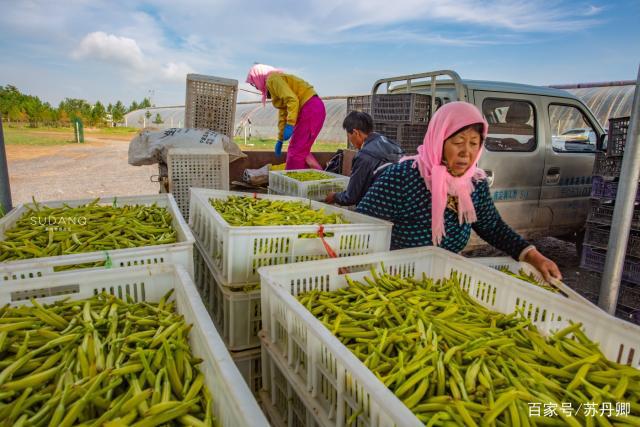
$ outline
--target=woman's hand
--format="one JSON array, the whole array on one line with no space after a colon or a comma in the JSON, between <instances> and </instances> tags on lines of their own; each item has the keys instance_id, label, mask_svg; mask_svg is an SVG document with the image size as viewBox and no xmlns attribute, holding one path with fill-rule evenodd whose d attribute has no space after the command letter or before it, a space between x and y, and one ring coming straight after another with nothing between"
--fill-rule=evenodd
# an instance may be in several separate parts
<instances>
[{"instance_id":1,"label":"woman's hand","mask_svg":"<svg viewBox=\"0 0 640 427\"><path fill-rule=\"evenodd\" d=\"M325 203L332 204L335 202L335 192L329 192L325 199Z\"/></svg>"},{"instance_id":2,"label":"woman's hand","mask_svg":"<svg viewBox=\"0 0 640 427\"><path fill-rule=\"evenodd\" d=\"M549 282L553 279L562 280L562 275L557 265L551 260L542 255L537 249L533 249L528 251L524 257L524 261L529 263L535 267L543 276L545 280Z\"/></svg>"}]
</instances>

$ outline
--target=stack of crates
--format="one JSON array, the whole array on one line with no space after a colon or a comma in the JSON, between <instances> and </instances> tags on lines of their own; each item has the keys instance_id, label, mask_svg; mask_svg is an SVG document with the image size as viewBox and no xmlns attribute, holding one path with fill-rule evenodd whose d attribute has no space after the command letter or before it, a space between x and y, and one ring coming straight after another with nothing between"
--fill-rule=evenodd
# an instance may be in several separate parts
<instances>
[{"instance_id":1,"label":"stack of crates","mask_svg":"<svg viewBox=\"0 0 640 427\"><path fill-rule=\"evenodd\" d=\"M606 152L598 152L596 156L593 173L590 211L588 216L583 251L581 261L582 268L599 273L603 272L604 268L614 209L624 153L624 145L626 141L630 117L609 119L608 143ZM623 281L616 311L617 316L640 323L640 204L640 191L636 196L636 201L626 253L622 277Z\"/></svg>"},{"instance_id":2,"label":"stack of crates","mask_svg":"<svg viewBox=\"0 0 640 427\"><path fill-rule=\"evenodd\" d=\"M374 122L374 131L384 135L399 144L406 154L416 154L418 146L422 144L431 115L431 96L417 93L400 93L398 94L377 94L373 96L371 104L371 112Z\"/></svg>"},{"instance_id":3,"label":"stack of crates","mask_svg":"<svg viewBox=\"0 0 640 427\"><path fill-rule=\"evenodd\" d=\"M431 115L431 96L417 93L401 93L397 94L380 94L347 97L347 114L353 111L362 111L371 115L374 122L374 131L381 134L398 143L407 154L416 154L418 146L422 144ZM353 149L350 143L349 148Z\"/></svg>"},{"instance_id":4,"label":"stack of crates","mask_svg":"<svg viewBox=\"0 0 640 427\"><path fill-rule=\"evenodd\" d=\"M227 136L231 142L234 138L234 125L238 86L238 80L195 74L188 74L186 81L185 120L185 128L208 129ZM176 148L169 152L165 171L161 166L160 173L161 181L165 176L168 181L168 187L161 185L161 192L168 191L174 194L177 203L184 218L189 218L189 188L194 187L220 189L229 189L229 175L228 156L224 153L216 153L206 149L182 149Z\"/></svg>"},{"instance_id":5,"label":"stack of crates","mask_svg":"<svg viewBox=\"0 0 640 427\"><path fill-rule=\"evenodd\" d=\"M213 258L205 248L201 240L202 236L198 236L194 248L194 281L206 308L241 374L256 397L262 386L261 358L260 343L257 335L261 327L260 296L259 286L253 285L231 285L224 279L220 270L216 268Z\"/></svg>"},{"instance_id":6,"label":"stack of crates","mask_svg":"<svg viewBox=\"0 0 640 427\"><path fill-rule=\"evenodd\" d=\"M209 189L191 188L189 225L194 234L194 281L213 321L233 359L252 390L256 395L262 387L264 375L262 371L259 332L262 328L261 293L258 269L264 266L286 264L326 258L330 255L321 240L316 237L320 225L231 226L211 204L211 200L226 200L231 196L251 197L251 193L243 193ZM341 213L348 224L325 224L323 228L325 233L324 241L340 256L381 252L389 248L392 224L385 221L314 201L286 196L253 194L255 198L264 199L302 202L317 210L324 209L326 214Z\"/></svg>"}]
</instances>

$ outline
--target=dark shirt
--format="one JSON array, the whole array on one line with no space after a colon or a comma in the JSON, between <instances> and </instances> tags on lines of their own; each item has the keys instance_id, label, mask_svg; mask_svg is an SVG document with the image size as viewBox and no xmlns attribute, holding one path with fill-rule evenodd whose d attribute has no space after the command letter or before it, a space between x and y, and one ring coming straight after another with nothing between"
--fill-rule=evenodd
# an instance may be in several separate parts
<instances>
[{"instance_id":1,"label":"dark shirt","mask_svg":"<svg viewBox=\"0 0 640 427\"><path fill-rule=\"evenodd\" d=\"M432 245L431 222L431 214L432 196L418 170L412 167L413 161L405 161L386 168L373 184L357 206L358 212L393 222L391 249L396 249ZM478 220L471 224L465 223L459 224L457 212L449 208L445 209L445 234L439 247L458 253L468 244L472 228L483 239L493 246L507 253L517 260L520 254L529 244L503 221L492 200L486 180L474 181L475 189L471 196Z\"/></svg>"},{"instance_id":2,"label":"dark shirt","mask_svg":"<svg viewBox=\"0 0 640 427\"><path fill-rule=\"evenodd\" d=\"M374 173L379 167L387 163L396 163L403 156L403 151L396 143L377 133L373 132L368 135L363 145L362 149L358 151L354 157L352 165L352 170L348 186L346 190L335 194L334 202L344 206L355 205L359 202L373 182L376 176Z\"/></svg>"}]
</instances>

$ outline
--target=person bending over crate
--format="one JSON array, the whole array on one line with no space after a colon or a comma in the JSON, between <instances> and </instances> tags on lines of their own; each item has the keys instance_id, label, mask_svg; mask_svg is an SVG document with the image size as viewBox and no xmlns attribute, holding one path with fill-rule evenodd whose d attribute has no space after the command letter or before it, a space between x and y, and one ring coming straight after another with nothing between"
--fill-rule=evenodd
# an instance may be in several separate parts
<instances>
[{"instance_id":1,"label":"person bending over crate","mask_svg":"<svg viewBox=\"0 0 640 427\"><path fill-rule=\"evenodd\" d=\"M357 205L373 182L382 171L383 167L398 162L404 153L402 149L394 142L388 139L383 135L373 132L373 119L368 113L353 111L347 115L343 122L343 127L347 134L349 142L359 150L353 158L351 176L346 190L338 193L334 192L328 194L325 200L326 203L334 203L345 206Z\"/></svg>"},{"instance_id":2,"label":"person bending over crate","mask_svg":"<svg viewBox=\"0 0 640 427\"><path fill-rule=\"evenodd\" d=\"M279 110L278 137L275 147L275 154L279 157L282 151L282 144L290 139L289 148L287 152L286 170L311 168L323 170L316 158L310 153L311 148L322 128L326 114L324 103L317 95L313 87L309 83L294 75L285 73L281 70L265 64L254 64L249 71L246 81L262 93L262 101L264 106L267 98L271 99L273 106Z\"/></svg>"},{"instance_id":3,"label":"person bending over crate","mask_svg":"<svg viewBox=\"0 0 640 427\"><path fill-rule=\"evenodd\" d=\"M485 172L477 166L488 129L487 121L474 105L464 102L451 102L439 108L432 117L422 145L418 147L418 155L402 158L398 164L387 167L369 189L355 209L359 212L393 222L391 249L435 245L453 252L460 252L467 244L472 229L484 240L518 260L528 262L541 272L546 280L562 278L558 267L512 229L502 220L492 200Z\"/></svg>"}]
</instances>

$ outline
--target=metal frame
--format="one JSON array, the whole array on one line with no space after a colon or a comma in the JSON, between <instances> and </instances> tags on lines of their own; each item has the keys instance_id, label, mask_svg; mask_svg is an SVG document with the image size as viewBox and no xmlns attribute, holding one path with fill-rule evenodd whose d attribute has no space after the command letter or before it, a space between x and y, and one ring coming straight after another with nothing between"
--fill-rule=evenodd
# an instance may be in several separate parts
<instances>
[{"instance_id":1,"label":"metal frame","mask_svg":"<svg viewBox=\"0 0 640 427\"><path fill-rule=\"evenodd\" d=\"M462 80L458 73L452 70L439 70L415 74L398 76L394 77L380 79L375 82L372 88L371 94L376 96L379 87L386 83L387 93L392 83L406 81L405 92L410 93L413 86L412 81L418 79L430 78L430 82L421 82L417 86L424 86L429 85L431 89L431 111L436 112L436 83L453 83L455 87L459 100L464 101L468 101ZM437 78L441 76L449 77L449 80L442 80L438 82ZM371 101L373 103L373 95Z\"/></svg>"}]
</instances>

